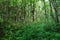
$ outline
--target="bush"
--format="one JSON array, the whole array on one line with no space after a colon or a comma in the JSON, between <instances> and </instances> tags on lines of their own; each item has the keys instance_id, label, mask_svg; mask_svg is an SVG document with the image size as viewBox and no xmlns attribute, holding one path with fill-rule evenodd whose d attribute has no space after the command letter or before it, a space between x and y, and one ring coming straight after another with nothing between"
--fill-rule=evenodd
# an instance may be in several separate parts
<instances>
[{"instance_id":1,"label":"bush","mask_svg":"<svg viewBox=\"0 0 60 40\"><path fill-rule=\"evenodd\" d=\"M60 25L59 23L56 27L56 24L52 24L52 25L49 24L48 26L44 27L44 30L48 32L55 32L60 33Z\"/></svg>"},{"instance_id":2,"label":"bush","mask_svg":"<svg viewBox=\"0 0 60 40\"><path fill-rule=\"evenodd\" d=\"M39 23L36 24L36 23L35 24L25 25L24 26L23 25L19 27L17 26L16 27L11 25L9 22L6 22L5 26L4 27L3 29L5 34L4 37L2 38L2 40L59 40L60 37L60 34L58 34L59 33L53 32L56 29L51 25L50 27L47 27L50 28L50 31L46 31L44 29L47 28L45 24L39 24ZM50 28L52 26L52 29ZM53 29L54 28L54 30ZM52 32L51 32L52 31Z\"/></svg>"}]
</instances>

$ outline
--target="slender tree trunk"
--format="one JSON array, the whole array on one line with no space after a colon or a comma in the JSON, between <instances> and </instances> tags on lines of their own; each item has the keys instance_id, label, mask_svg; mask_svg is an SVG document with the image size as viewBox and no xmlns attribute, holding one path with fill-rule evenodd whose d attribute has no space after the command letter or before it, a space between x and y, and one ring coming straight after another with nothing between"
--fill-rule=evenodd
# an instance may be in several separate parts
<instances>
[{"instance_id":1,"label":"slender tree trunk","mask_svg":"<svg viewBox=\"0 0 60 40\"><path fill-rule=\"evenodd\" d=\"M56 1L57 0L53 0L52 4L55 11L55 16L56 14L55 18L57 25L59 23L58 12Z\"/></svg>"},{"instance_id":2,"label":"slender tree trunk","mask_svg":"<svg viewBox=\"0 0 60 40\"><path fill-rule=\"evenodd\" d=\"M32 6L32 18L34 22L34 17L35 7L35 3L33 1Z\"/></svg>"},{"instance_id":3,"label":"slender tree trunk","mask_svg":"<svg viewBox=\"0 0 60 40\"><path fill-rule=\"evenodd\" d=\"M51 0L49 0L50 10L50 15L52 18L53 20L54 18L52 9L52 5Z\"/></svg>"},{"instance_id":4,"label":"slender tree trunk","mask_svg":"<svg viewBox=\"0 0 60 40\"><path fill-rule=\"evenodd\" d=\"M34 9L35 11L34 6L34 2L33 4L32 12L33 22L34 20Z\"/></svg>"}]
</instances>

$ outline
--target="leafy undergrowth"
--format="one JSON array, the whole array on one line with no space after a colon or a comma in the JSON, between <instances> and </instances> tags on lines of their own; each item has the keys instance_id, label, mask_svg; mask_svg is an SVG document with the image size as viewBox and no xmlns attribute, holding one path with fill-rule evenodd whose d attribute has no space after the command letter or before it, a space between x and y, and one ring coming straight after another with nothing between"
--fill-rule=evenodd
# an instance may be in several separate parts
<instances>
[{"instance_id":1,"label":"leafy undergrowth","mask_svg":"<svg viewBox=\"0 0 60 40\"><path fill-rule=\"evenodd\" d=\"M0 38L3 40L60 40L60 32L56 30L58 29L55 27L57 26L53 25L46 26L46 24L34 23L36 24L32 24L23 26L23 25L19 27L16 26L16 27L9 24L6 24L4 28L3 27L4 34L5 32L4 37Z\"/></svg>"}]
</instances>

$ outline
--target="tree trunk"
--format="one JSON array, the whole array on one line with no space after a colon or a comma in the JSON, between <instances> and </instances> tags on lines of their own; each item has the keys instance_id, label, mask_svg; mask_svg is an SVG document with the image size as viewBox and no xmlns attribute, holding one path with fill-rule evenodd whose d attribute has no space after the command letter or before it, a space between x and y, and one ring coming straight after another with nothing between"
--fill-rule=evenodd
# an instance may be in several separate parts
<instances>
[{"instance_id":1,"label":"tree trunk","mask_svg":"<svg viewBox=\"0 0 60 40\"><path fill-rule=\"evenodd\" d=\"M55 19L56 23L58 24L59 23L58 12L56 1L57 0L53 0L52 4L55 11L55 16L56 14Z\"/></svg>"},{"instance_id":2,"label":"tree trunk","mask_svg":"<svg viewBox=\"0 0 60 40\"><path fill-rule=\"evenodd\" d=\"M33 18L32 18L34 22L34 14L35 7L34 9L34 4L33 2L32 11L32 16Z\"/></svg>"},{"instance_id":3,"label":"tree trunk","mask_svg":"<svg viewBox=\"0 0 60 40\"><path fill-rule=\"evenodd\" d=\"M50 15L52 18L53 19L54 19L53 10L52 9L52 5L51 0L49 0L50 10Z\"/></svg>"}]
</instances>

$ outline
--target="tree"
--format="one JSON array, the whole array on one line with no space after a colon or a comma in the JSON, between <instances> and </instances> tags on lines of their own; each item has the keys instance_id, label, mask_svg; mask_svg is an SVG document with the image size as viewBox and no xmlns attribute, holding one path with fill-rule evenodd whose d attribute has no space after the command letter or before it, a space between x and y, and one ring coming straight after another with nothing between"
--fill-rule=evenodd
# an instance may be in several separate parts
<instances>
[{"instance_id":1,"label":"tree","mask_svg":"<svg viewBox=\"0 0 60 40\"><path fill-rule=\"evenodd\" d=\"M55 20L57 24L59 23L58 12L56 1L57 0L52 0L52 4L55 11L55 16L56 14Z\"/></svg>"}]
</instances>

